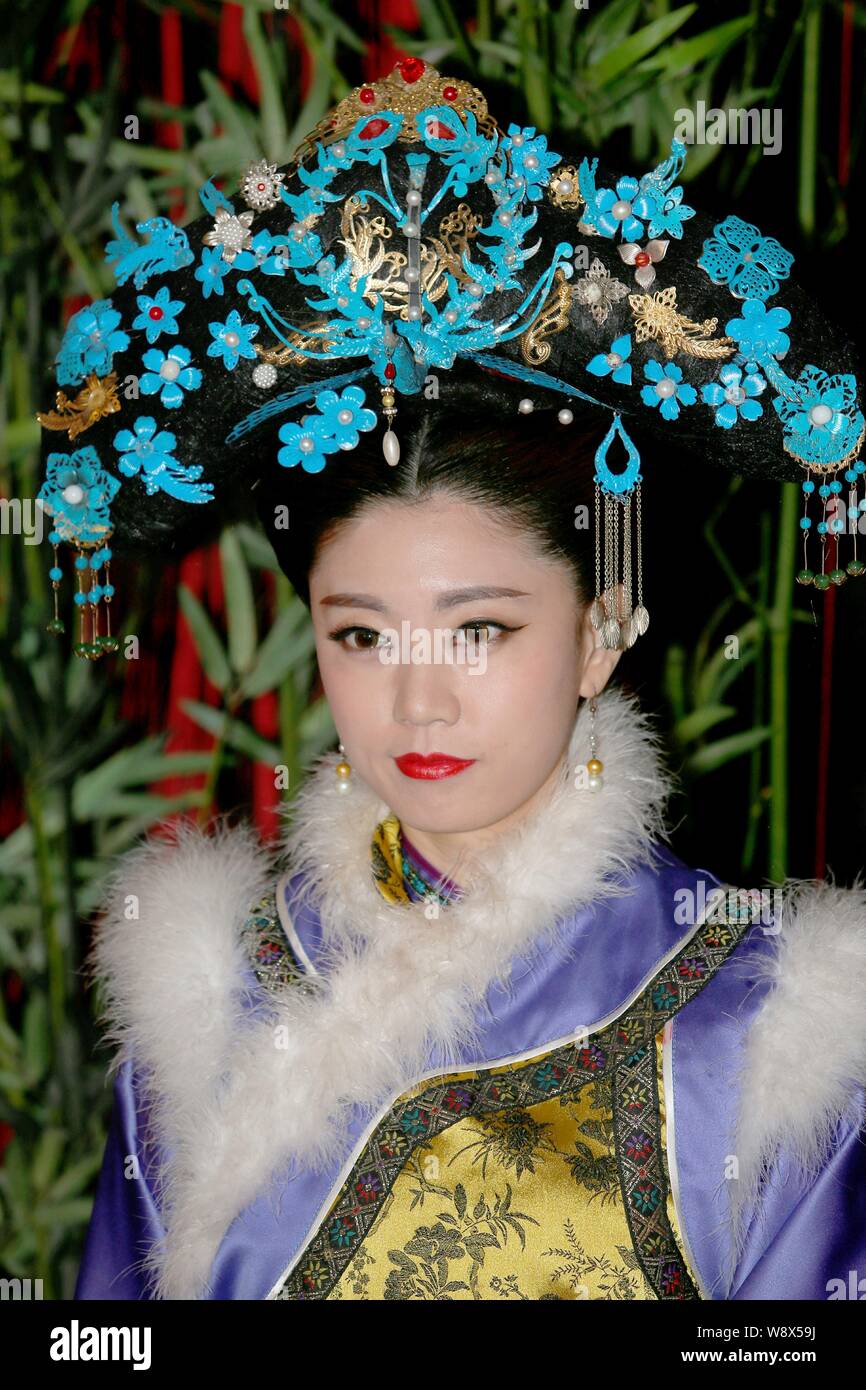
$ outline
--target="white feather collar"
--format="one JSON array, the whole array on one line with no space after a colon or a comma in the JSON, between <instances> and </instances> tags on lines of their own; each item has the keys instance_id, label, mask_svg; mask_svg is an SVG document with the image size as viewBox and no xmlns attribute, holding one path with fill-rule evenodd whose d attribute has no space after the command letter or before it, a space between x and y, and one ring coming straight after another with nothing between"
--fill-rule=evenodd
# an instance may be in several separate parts
<instances>
[{"instance_id":1,"label":"white feather collar","mask_svg":"<svg viewBox=\"0 0 866 1390\"><path fill-rule=\"evenodd\" d=\"M152 841L121 861L95 945L92 969L105 982L109 1035L119 1046L114 1068L131 1058L148 1084L155 1134L168 1153L158 1194L167 1236L147 1257L158 1298L192 1298L204 1294L213 1259L229 1224L294 1158L318 1168L346 1149L345 1122L352 1106L398 1094L424 1073L432 1044L448 1059L474 1043L474 1008L517 953L556 939L558 918L612 891L607 875L647 860L653 840L664 839L663 808L669 787L654 734L634 699L611 689L599 699L597 726L606 784L602 797L573 789L570 776L589 750L585 706L575 721L566 773L548 801L487 851L472 886L431 928L421 903L398 908L386 905L368 872L372 830L389 808L359 778L345 796L336 789L334 752L320 759L296 800L287 846L292 872L303 870L319 900L326 954L308 992L286 990L269 1021L249 1021L238 986L249 965L239 931L252 905L274 882L274 867L248 830L222 831L210 839L184 828L173 843ZM787 1115L783 1077L794 1077L778 1056L777 1034L772 1043L758 1041L753 1072L759 1100L766 1087L775 1103L753 1111L742 1141L741 1172L759 1169ZM821 1147L812 1114L828 1114L836 1094L810 1098L799 1132L804 1159ZM840 1038L840 1072L866 1068L863 1022ZM801 969L795 933L784 970L788 979ZM780 1005L789 1028L791 1004ZM399 933L394 930L394 911L402 913ZM809 942L800 951L811 969ZM860 939L865 915L858 901Z\"/></svg>"}]
</instances>

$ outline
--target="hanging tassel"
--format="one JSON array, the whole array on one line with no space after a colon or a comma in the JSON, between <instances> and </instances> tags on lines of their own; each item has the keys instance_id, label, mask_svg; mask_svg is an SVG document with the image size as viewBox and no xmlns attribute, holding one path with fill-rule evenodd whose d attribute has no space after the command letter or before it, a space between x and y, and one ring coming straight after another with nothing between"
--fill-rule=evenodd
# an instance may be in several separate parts
<instances>
[{"instance_id":1,"label":"hanging tassel","mask_svg":"<svg viewBox=\"0 0 866 1390\"><path fill-rule=\"evenodd\" d=\"M639 453L622 425L619 415L615 415L613 422L595 457L595 570L596 592L591 611L591 623L600 633L602 647L612 650L622 650L631 646L649 627L649 614L643 602L641 512L641 481ZM619 436L626 450L628 466L620 473L614 473L607 463L608 450L615 436Z\"/></svg>"}]
</instances>

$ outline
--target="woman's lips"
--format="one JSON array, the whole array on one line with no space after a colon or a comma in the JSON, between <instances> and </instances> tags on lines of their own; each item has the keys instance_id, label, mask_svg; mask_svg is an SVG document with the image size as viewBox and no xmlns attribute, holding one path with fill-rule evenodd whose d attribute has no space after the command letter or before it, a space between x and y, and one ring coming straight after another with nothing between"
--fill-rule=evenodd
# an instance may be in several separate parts
<instances>
[{"instance_id":1,"label":"woman's lips","mask_svg":"<svg viewBox=\"0 0 866 1390\"><path fill-rule=\"evenodd\" d=\"M408 777L425 780L436 780L456 774L474 763L475 759L462 759L435 752L428 755L410 753L394 758L398 768Z\"/></svg>"}]
</instances>

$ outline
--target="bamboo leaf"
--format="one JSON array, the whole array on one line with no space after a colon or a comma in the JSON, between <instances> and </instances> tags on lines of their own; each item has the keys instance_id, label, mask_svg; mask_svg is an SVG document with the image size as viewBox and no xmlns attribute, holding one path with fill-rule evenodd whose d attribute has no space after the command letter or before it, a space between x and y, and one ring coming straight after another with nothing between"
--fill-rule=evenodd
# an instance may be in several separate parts
<instances>
[{"instance_id":1,"label":"bamboo leaf","mask_svg":"<svg viewBox=\"0 0 866 1390\"><path fill-rule=\"evenodd\" d=\"M253 698L279 686L292 670L315 649L315 639L311 625L305 622L307 615L305 607L299 599L280 611L270 631L258 650L252 667L242 682L239 693L244 698Z\"/></svg>"},{"instance_id":2,"label":"bamboo leaf","mask_svg":"<svg viewBox=\"0 0 866 1390\"><path fill-rule=\"evenodd\" d=\"M226 690L231 678L229 661L220 639L201 603L186 585L180 584L178 588L179 606L189 626L205 671L212 684L220 691Z\"/></svg>"},{"instance_id":3,"label":"bamboo leaf","mask_svg":"<svg viewBox=\"0 0 866 1390\"><path fill-rule=\"evenodd\" d=\"M288 156L288 134L283 112L283 103L280 93L269 46L264 38L258 14L254 10L247 8L243 17L243 32L249 46L260 86L260 103L262 138L265 157L272 162L284 163Z\"/></svg>"},{"instance_id":4,"label":"bamboo leaf","mask_svg":"<svg viewBox=\"0 0 866 1390\"><path fill-rule=\"evenodd\" d=\"M698 8L696 4L690 4L662 16L631 35L605 54L592 68L593 86L602 87L613 78L633 68L642 59L655 50L676 32L694 13Z\"/></svg>"},{"instance_id":5,"label":"bamboo leaf","mask_svg":"<svg viewBox=\"0 0 866 1390\"><path fill-rule=\"evenodd\" d=\"M181 705L195 722L218 738L223 738L227 744L255 761L274 766L281 764L283 760L282 751L238 719L227 719L225 713L193 700L182 700Z\"/></svg>"},{"instance_id":6,"label":"bamboo leaf","mask_svg":"<svg viewBox=\"0 0 866 1390\"><path fill-rule=\"evenodd\" d=\"M674 725L673 736L680 745L686 745L701 737L717 724L736 715L738 709L730 706L715 705L698 708Z\"/></svg>"},{"instance_id":7,"label":"bamboo leaf","mask_svg":"<svg viewBox=\"0 0 866 1390\"><path fill-rule=\"evenodd\" d=\"M229 661L234 673L243 674L249 670L255 655L257 640L255 605L249 573L238 538L231 529L222 533L219 543L226 599Z\"/></svg>"},{"instance_id":8,"label":"bamboo leaf","mask_svg":"<svg viewBox=\"0 0 866 1390\"><path fill-rule=\"evenodd\" d=\"M696 751L686 762L686 770L693 776L701 775L713 771L759 746L769 738L770 730L767 725L725 738Z\"/></svg>"}]
</instances>

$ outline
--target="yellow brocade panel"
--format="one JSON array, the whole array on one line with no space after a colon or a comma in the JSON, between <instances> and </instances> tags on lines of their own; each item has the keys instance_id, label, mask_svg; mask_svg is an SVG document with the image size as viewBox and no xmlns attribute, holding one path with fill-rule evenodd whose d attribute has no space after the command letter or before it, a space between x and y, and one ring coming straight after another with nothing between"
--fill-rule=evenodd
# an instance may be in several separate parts
<instances>
[{"instance_id":1,"label":"yellow brocade panel","mask_svg":"<svg viewBox=\"0 0 866 1390\"><path fill-rule=\"evenodd\" d=\"M610 1081L602 1078L574 1092L526 1106L464 1117L413 1149L364 1239L327 1296L334 1299L399 1300L468 1299L652 1299L657 1296L642 1271L626 1218L615 1150ZM662 1031L654 1039L661 1106ZM682 1248L671 1197L668 1193L667 1212L678 1244ZM479 1076L476 1071L449 1076L455 1084ZM421 1093L430 1082L424 1082L400 1099ZM506 1065L496 1068L501 1074L513 1069Z\"/></svg>"}]
</instances>

